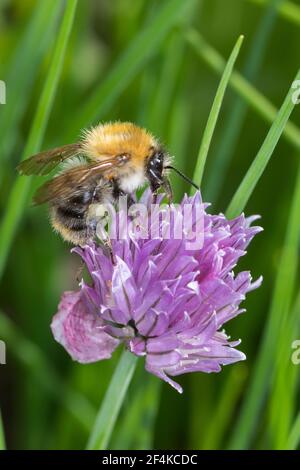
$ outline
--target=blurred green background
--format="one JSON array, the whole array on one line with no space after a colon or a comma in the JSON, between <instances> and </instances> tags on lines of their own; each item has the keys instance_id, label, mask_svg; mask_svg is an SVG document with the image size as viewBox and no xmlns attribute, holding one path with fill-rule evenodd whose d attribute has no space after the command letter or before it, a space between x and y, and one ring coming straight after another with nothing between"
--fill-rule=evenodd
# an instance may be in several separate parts
<instances>
[{"instance_id":1,"label":"blurred green background","mask_svg":"<svg viewBox=\"0 0 300 470\"><path fill-rule=\"evenodd\" d=\"M76 287L75 274L80 261L49 227L46 208L30 208L30 196L42 178L26 183L17 179L15 168L25 149L40 145L44 149L74 141L82 128L100 120L131 120L146 127L161 139L176 158L177 166L192 177L201 139L224 65L239 35L244 34L245 38L223 104L210 149L201 187L204 199L211 202L213 212L225 211L231 198L257 152L293 80L300 62L300 1L256 0L97 0L79 1L65 53L56 91L44 137L35 135L35 143L28 145L28 138L38 103L52 64L54 51L62 52L63 44L56 43L67 3L60 0L0 0L0 79L6 82L6 105L0 105L0 211L3 218L9 207L15 207L16 231L1 226L0 340L7 342L7 365L0 365L0 406L8 449L80 449L85 447L94 419L119 357L119 350L111 360L84 366L72 362L66 353L53 339L49 326L62 292ZM157 379L146 374L141 360L129 390L110 443L110 448L207 449L238 448L297 448L300 439L299 388L300 367L291 363L292 341L299 338L300 314L298 258L299 234L297 193L294 197L300 154L300 108L295 107L291 123L279 141L271 160L246 208L246 214L261 214L264 232L255 239L238 269L251 269L254 279L263 273L264 283L260 289L249 295L244 305L248 311L227 325L227 332L234 338L243 338L241 348L247 355L247 362L226 367L217 375L193 374L179 378L185 390L182 396ZM173 185L177 200L190 189L174 176Z\"/></svg>"}]
</instances>

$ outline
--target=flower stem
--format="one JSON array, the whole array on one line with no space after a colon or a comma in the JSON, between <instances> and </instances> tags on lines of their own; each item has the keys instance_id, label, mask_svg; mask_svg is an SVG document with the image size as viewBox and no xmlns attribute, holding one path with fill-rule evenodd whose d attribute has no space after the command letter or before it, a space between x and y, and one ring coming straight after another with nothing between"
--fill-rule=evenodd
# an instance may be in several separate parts
<instances>
[{"instance_id":1,"label":"flower stem","mask_svg":"<svg viewBox=\"0 0 300 470\"><path fill-rule=\"evenodd\" d=\"M127 391L137 364L137 357L126 350L122 354L104 398L96 419L93 429L88 440L87 449L98 450L106 449L108 444Z\"/></svg>"},{"instance_id":2,"label":"flower stem","mask_svg":"<svg viewBox=\"0 0 300 470\"><path fill-rule=\"evenodd\" d=\"M231 76L234 65L239 53L244 38L241 34L238 39L225 66L224 71L213 102L201 143L199 151L193 178L199 186L201 186L206 160L212 139L219 115L225 92ZM190 43L197 48L203 47L201 40L201 36L193 30L189 32L187 37Z\"/></svg>"}]
</instances>

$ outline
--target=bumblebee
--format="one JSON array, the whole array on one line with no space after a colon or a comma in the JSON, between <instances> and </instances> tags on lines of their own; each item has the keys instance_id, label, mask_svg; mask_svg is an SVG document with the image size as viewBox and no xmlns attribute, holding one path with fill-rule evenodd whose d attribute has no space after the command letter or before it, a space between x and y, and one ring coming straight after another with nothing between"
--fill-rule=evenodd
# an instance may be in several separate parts
<instances>
[{"instance_id":1,"label":"bumblebee","mask_svg":"<svg viewBox=\"0 0 300 470\"><path fill-rule=\"evenodd\" d=\"M49 173L57 166L62 164L63 168L58 174L39 188L34 197L34 204L49 203L51 223L55 230L59 232L64 239L76 245L82 245L95 236L97 218L95 208L102 204L113 203L122 195L127 195L132 202L131 194L148 182L155 198L156 193L162 187L171 201L172 192L167 173L172 169L195 186L190 180L172 166L169 154L152 134L130 122L117 122L112 123L101 124L83 132L82 138L76 143L66 145L34 155L21 163L17 168L20 173L26 175L45 175Z\"/></svg>"}]
</instances>

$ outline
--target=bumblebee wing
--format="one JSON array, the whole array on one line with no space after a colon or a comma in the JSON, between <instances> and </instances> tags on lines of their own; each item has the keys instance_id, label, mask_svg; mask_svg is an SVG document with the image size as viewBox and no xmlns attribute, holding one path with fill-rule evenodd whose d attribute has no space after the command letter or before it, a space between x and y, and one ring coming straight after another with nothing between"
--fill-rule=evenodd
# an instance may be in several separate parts
<instances>
[{"instance_id":1,"label":"bumblebee wing","mask_svg":"<svg viewBox=\"0 0 300 470\"><path fill-rule=\"evenodd\" d=\"M39 153L25 160L18 165L17 169L21 174L28 175L45 175L52 171L57 165L61 163L67 159L77 155L81 153L81 143L74 143Z\"/></svg>"},{"instance_id":2,"label":"bumblebee wing","mask_svg":"<svg viewBox=\"0 0 300 470\"><path fill-rule=\"evenodd\" d=\"M110 170L123 165L128 160L128 156L122 155L98 162L80 165L65 171L51 180L47 182L38 189L34 197L33 202L36 205L61 199L68 199L76 196L76 192L82 192L82 189L93 179Z\"/></svg>"}]
</instances>

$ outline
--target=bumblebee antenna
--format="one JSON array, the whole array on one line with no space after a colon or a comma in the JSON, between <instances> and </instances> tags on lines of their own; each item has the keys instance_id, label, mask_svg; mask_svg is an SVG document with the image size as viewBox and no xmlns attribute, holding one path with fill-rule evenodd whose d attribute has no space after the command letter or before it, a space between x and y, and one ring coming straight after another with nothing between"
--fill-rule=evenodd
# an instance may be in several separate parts
<instances>
[{"instance_id":1,"label":"bumblebee antenna","mask_svg":"<svg viewBox=\"0 0 300 470\"><path fill-rule=\"evenodd\" d=\"M195 188L198 190L200 189L198 185L195 183L188 177L181 172L181 171L170 165L169 165L164 168L169 169L170 169L174 171L183 179L190 184Z\"/></svg>"}]
</instances>

